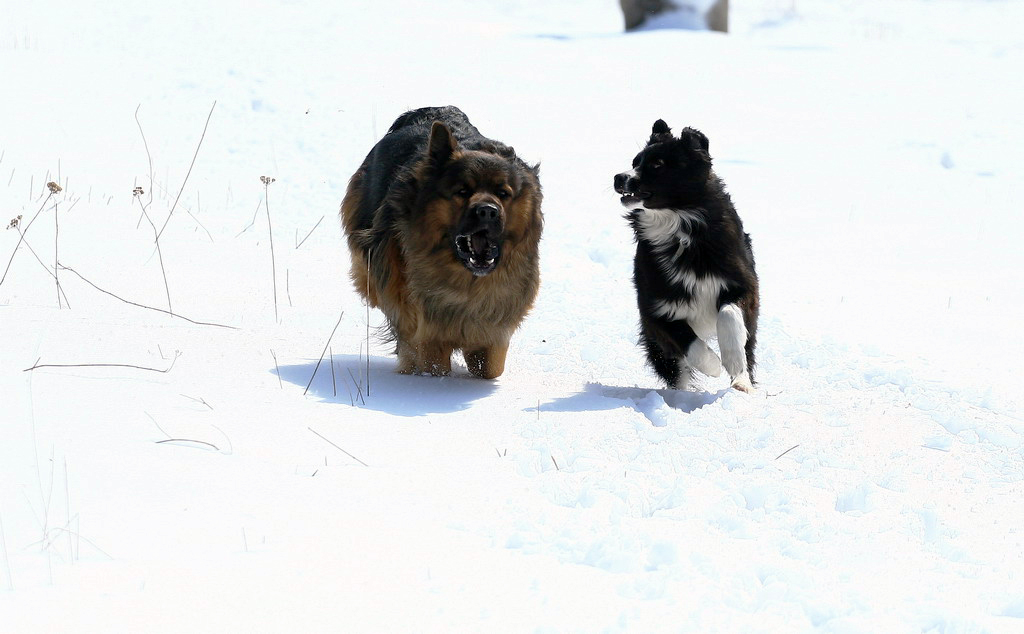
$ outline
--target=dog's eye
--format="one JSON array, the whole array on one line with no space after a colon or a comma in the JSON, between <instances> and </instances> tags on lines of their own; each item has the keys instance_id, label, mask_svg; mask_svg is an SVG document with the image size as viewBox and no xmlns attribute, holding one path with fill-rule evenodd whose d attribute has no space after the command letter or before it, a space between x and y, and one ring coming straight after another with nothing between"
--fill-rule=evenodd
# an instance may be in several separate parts
<instances>
[{"instance_id":1,"label":"dog's eye","mask_svg":"<svg viewBox=\"0 0 1024 634\"><path fill-rule=\"evenodd\" d=\"M510 197L510 193L505 189L499 189L496 194L498 198L504 200Z\"/></svg>"},{"instance_id":2,"label":"dog's eye","mask_svg":"<svg viewBox=\"0 0 1024 634\"><path fill-rule=\"evenodd\" d=\"M664 166L664 160L660 159L657 159L650 164L650 168L655 170L659 169Z\"/></svg>"},{"instance_id":3,"label":"dog's eye","mask_svg":"<svg viewBox=\"0 0 1024 634\"><path fill-rule=\"evenodd\" d=\"M463 198L468 198L472 195L472 191L467 187L463 187L456 192L456 195Z\"/></svg>"}]
</instances>

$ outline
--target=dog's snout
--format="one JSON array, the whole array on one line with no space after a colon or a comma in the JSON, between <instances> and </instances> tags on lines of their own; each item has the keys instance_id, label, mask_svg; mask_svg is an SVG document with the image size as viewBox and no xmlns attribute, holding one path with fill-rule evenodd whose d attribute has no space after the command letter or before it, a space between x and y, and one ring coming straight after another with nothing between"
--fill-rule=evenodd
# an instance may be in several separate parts
<instances>
[{"instance_id":1,"label":"dog's snout","mask_svg":"<svg viewBox=\"0 0 1024 634\"><path fill-rule=\"evenodd\" d=\"M496 205L489 203L482 203L473 207L471 210L477 221L483 223L490 223L498 221L500 217L500 210Z\"/></svg>"},{"instance_id":2,"label":"dog's snout","mask_svg":"<svg viewBox=\"0 0 1024 634\"><path fill-rule=\"evenodd\" d=\"M634 172L626 172L618 174L614 177L614 187L615 191L621 194L635 192L638 186L638 180Z\"/></svg>"}]
</instances>

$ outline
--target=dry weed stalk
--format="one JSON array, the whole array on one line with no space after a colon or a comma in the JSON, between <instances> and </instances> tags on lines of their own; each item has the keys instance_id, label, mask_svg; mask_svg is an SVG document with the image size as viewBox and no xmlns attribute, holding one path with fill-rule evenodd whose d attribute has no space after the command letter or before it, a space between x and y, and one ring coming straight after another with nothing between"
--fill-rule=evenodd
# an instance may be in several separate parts
<instances>
[{"instance_id":1,"label":"dry weed stalk","mask_svg":"<svg viewBox=\"0 0 1024 634\"><path fill-rule=\"evenodd\" d=\"M99 287L95 284L70 267L61 264L60 268L74 274L87 284L91 286L98 291L108 295L124 303L141 308L167 314L172 317L184 320L197 325L211 326L238 330L237 327L217 323L197 321L166 310L137 303L123 298L111 292Z\"/></svg>"},{"instance_id":2,"label":"dry weed stalk","mask_svg":"<svg viewBox=\"0 0 1024 634\"><path fill-rule=\"evenodd\" d=\"M54 275L59 309L63 308L61 297L61 287L58 274L59 244L59 215L58 202L55 201L54 206L55 235L54 240ZM56 182L49 182L47 185L51 196L61 192L63 188Z\"/></svg>"},{"instance_id":3,"label":"dry weed stalk","mask_svg":"<svg viewBox=\"0 0 1024 634\"><path fill-rule=\"evenodd\" d=\"M193 168L207 131L208 126L217 102L214 101L206 120L202 134L185 177L173 204L163 225L157 234L157 239L161 236L174 212Z\"/></svg>"},{"instance_id":4,"label":"dry weed stalk","mask_svg":"<svg viewBox=\"0 0 1024 634\"><path fill-rule=\"evenodd\" d=\"M307 429L346 455L355 460L365 467L369 467L369 465L344 449L321 434L309 427Z\"/></svg>"},{"instance_id":5,"label":"dry weed stalk","mask_svg":"<svg viewBox=\"0 0 1024 634\"><path fill-rule=\"evenodd\" d=\"M324 356L327 352L334 335L341 322L344 315L344 311L342 311L340 316L328 339L307 385L304 391L304 395L307 393L315 377L316 373L322 362Z\"/></svg>"},{"instance_id":6,"label":"dry weed stalk","mask_svg":"<svg viewBox=\"0 0 1024 634\"><path fill-rule=\"evenodd\" d=\"M20 231L20 238L12 253L4 273L0 278L0 286L4 283L14 258L18 250L25 238L25 236L30 229L32 225L38 217L54 194L55 193L51 191L50 195L45 199L33 217L23 231ZM18 220L18 225L20 226L21 217L19 215ZM12 225L14 224L12 220Z\"/></svg>"},{"instance_id":7,"label":"dry weed stalk","mask_svg":"<svg viewBox=\"0 0 1024 634\"><path fill-rule=\"evenodd\" d=\"M168 312L173 314L173 310L169 290L165 267L160 244L160 235L150 217L147 210L147 205L143 205L141 198L145 191L137 185L132 191L133 199L137 201L142 212L142 216L151 226L154 236L154 240L163 279L168 306Z\"/></svg>"},{"instance_id":8,"label":"dry weed stalk","mask_svg":"<svg viewBox=\"0 0 1024 634\"><path fill-rule=\"evenodd\" d=\"M268 230L272 263L273 290L274 294L275 324L279 321L278 314L277 292L276 281L276 261L274 251L274 247L272 226L269 208L269 185L277 180L267 176L260 176L260 179L264 186L265 191L264 198L268 222Z\"/></svg>"},{"instance_id":9,"label":"dry weed stalk","mask_svg":"<svg viewBox=\"0 0 1024 634\"><path fill-rule=\"evenodd\" d=\"M38 358L36 363L31 367L22 371L27 372L43 368L72 368L95 367L115 367L135 369L160 373L168 373L174 366L176 361L181 355L181 351L176 351L175 356L168 367L164 369L130 364L108 363L59 364L40 364Z\"/></svg>"}]
</instances>

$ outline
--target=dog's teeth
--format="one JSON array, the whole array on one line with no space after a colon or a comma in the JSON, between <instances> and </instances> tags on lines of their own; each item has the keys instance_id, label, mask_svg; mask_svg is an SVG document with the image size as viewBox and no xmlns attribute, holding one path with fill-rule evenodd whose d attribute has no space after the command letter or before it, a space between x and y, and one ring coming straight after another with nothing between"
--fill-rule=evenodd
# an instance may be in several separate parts
<instances>
[{"instance_id":1,"label":"dog's teeth","mask_svg":"<svg viewBox=\"0 0 1024 634\"><path fill-rule=\"evenodd\" d=\"M495 260L492 258L488 260L487 261L486 263L489 267L489 265L493 264Z\"/></svg>"}]
</instances>

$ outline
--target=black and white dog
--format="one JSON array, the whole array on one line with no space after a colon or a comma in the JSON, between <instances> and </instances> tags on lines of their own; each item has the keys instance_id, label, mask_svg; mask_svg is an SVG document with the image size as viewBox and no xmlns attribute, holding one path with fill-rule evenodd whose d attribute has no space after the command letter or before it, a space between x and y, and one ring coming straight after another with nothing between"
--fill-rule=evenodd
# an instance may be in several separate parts
<instances>
[{"instance_id":1,"label":"black and white dog","mask_svg":"<svg viewBox=\"0 0 1024 634\"><path fill-rule=\"evenodd\" d=\"M696 129L685 128L677 139L663 120L657 120L645 148L632 161L633 170L615 175L614 186L628 212L626 216L634 231L637 245L633 271L640 316L640 338L652 367L670 388L685 389L695 370L717 377L724 365L736 390L753 392L754 353L759 305L759 289L750 240L721 180L712 172L708 138ZM722 359L706 343L716 336Z\"/></svg>"}]
</instances>

